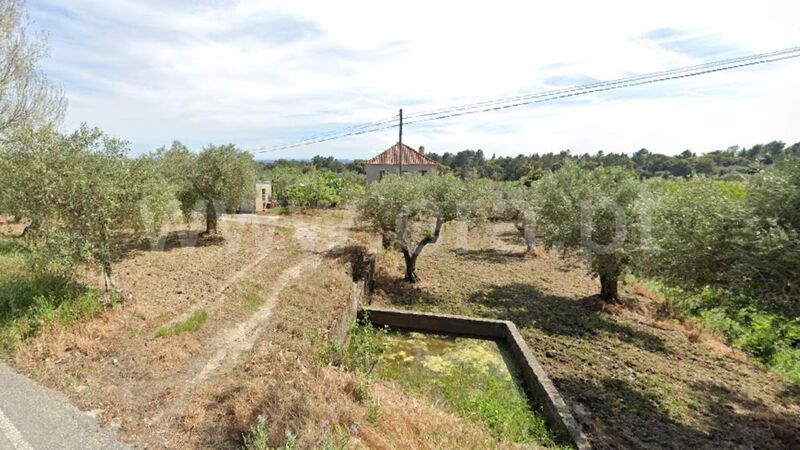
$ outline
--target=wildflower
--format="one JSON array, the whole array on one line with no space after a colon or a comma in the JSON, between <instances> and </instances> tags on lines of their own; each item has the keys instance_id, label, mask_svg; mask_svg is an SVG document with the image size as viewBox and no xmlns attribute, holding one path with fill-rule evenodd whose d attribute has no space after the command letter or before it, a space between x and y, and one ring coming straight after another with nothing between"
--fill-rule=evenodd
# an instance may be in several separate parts
<instances>
[{"instance_id":1,"label":"wildflower","mask_svg":"<svg viewBox=\"0 0 800 450\"><path fill-rule=\"evenodd\" d=\"M357 436L359 433L359 426L356 424L352 424L350 430L350 431L353 436Z\"/></svg>"}]
</instances>

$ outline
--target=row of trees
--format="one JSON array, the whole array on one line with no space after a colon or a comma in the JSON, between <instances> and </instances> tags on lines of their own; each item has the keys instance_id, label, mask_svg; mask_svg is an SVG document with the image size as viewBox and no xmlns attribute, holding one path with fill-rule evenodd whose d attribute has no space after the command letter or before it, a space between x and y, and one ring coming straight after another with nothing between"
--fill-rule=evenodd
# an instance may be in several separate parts
<instances>
[{"instance_id":1,"label":"row of trees","mask_svg":"<svg viewBox=\"0 0 800 450\"><path fill-rule=\"evenodd\" d=\"M575 161L567 161L558 171L544 173L538 180L527 182L503 182L445 174L438 176L391 176L369 186L360 214L384 235L385 244L396 243L406 262L405 280L417 282L416 263L425 246L438 240L443 228L452 220L513 222L526 240L528 254L535 244L584 255L589 271L600 279L600 298L611 303L619 298L619 282L626 273L656 284L668 295L669 304L693 316L731 342L795 381L800 381L800 157L787 156L742 182L709 177L693 177L686 179L640 179L634 170L616 167L583 168Z\"/></svg>"},{"instance_id":2,"label":"row of trees","mask_svg":"<svg viewBox=\"0 0 800 450\"><path fill-rule=\"evenodd\" d=\"M36 128L18 127L0 147L0 172L4 176L0 188L0 213L29 222L24 235L40 256L37 262L50 270L71 271L77 263L97 263L102 267L107 290L112 291L116 288L111 264L125 249L130 240L157 239L164 222L182 213L187 220L196 212L205 214L206 234L216 234L218 214L240 207L245 196L252 197L256 167L251 155L230 145L209 146L197 155L176 141L171 147L135 158L129 158L127 143L108 136L99 130L84 126L72 134L62 134L49 127Z\"/></svg>"},{"instance_id":3,"label":"row of trees","mask_svg":"<svg viewBox=\"0 0 800 450\"><path fill-rule=\"evenodd\" d=\"M498 181L536 180L546 172L557 171L570 160L583 168L616 167L633 170L640 178L685 178L694 175L706 175L725 179L740 180L754 174L788 157L800 157L800 141L790 146L780 141L773 141L766 144L758 144L748 148L736 146L700 154L687 150L673 156L655 153L643 148L631 154L598 151L594 154L572 154L569 150L539 154L521 155L510 157L487 157L482 150L465 150L454 153L446 152L442 155L428 152L427 156L447 167L455 174L462 178L480 177ZM356 160L345 163L331 156L326 157L318 155L308 161L284 160L264 163L267 168L292 168L304 171L312 169L326 170L356 178L355 174L363 175L365 171L365 160Z\"/></svg>"},{"instance_id":4,"label":"row of trees","mask_svg":"<svg viewBox=\"0 0 800 450\"><path fill-rule=\"evenodd\" d=\"M749 148L743 148L736 146L699 155L687 149L675 157L651 152L643 148L630 155L623 153L607 153L600 151L595 154L574 155L568 151L553 153L522 155L511 157L495 157L487 158L482 150L465 150L455 153L447 152L441 155L430 152L427 156L448 167L462 178L473 176L482 177L500 181L513 181L529 178L537 178L542 172L554 171L564 166L567 161L573 161L583 168L593 169L599 167L617 167L634 170L640 178L665 177L686 177L695 174L710 175L729 178L740 178L744 175L750 175L789 156L800 156L800 143L789 146L779 141L774 141L767 144L759 144Z\"/></svg>"},{"instance_id":5,"label":"row of trees","mask_svg":"<svg viewBox=\"0 0 800 450\"><path fill-rule=\"evenodd\" d=\"M514 222L531 252L536 237L547 247L580 251L588 258L590 270L600 278L602 299L611 301L618 298L618 280L627 270L683 288L719 287L789 304L800 298L800 212L800 158L789 157L744 182L727 181L698 177L687 180L640 180L634 170L617 167L604 167L588 170L568 159L558 171L546 174L528 186L522 183L494 182L483 179L461 179L451 174L432 177L389 177L370 186L360 212L385 236L385 241L397 240L406 260L406 280L416 281L416 260L426 245L437 240L443 224L457 218L472 220L498 220Z\"/></svg>"}]
</instances>

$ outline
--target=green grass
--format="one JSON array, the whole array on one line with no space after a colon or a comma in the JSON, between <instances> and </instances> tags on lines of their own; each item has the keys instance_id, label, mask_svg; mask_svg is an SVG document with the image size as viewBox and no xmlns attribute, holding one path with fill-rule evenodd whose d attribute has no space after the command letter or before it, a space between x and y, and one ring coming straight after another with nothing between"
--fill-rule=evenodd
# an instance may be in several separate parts
<instances>
[{"instance_id":1,"label":"green grass","mask_svg":"<svg viewBox=\"0 0 800 450\"><path fill-rule=\"evenodd\" d=\"M345 366L352 371L370 374L376 366L375 374L380 378L394 381L407 390L427 396L437 403L442 403L451 411L470 420L486 425L492 435L501 442L530 443L561 448L573 448L567 436L558 436L549 430L540 409L531 404L527 396L516 380L510 376L503 377L485 367L478 361L465 360L457 364L445 365L443 370L432 370L423 364L395 364L385 353L385 338L389 332L361 324L354 327L349 348L345 356Z\"/></svg>"},{"instance_id":2,"label":"green grass","mask_svg":"<svg viewBox=\"0 0 800 450\"><path fill-rule=\"evenodd\" d=\"M526 395L520 388L511 386L499 378L476 370L467 363L453 368L445 373L438 382L428 388L442 393L451 409L458 414L486 424L494 437L506 441L521 443L536 443L554 447L562 446L570 448L565 442L557 443L545 423L543 415L532 413L533 409ZM425 386L415 386L417 390L425 390Z\"/></svg>"},{"instance_id":3,"label":"green grass","mask_svg":"<svg viewBox=\"0 0 800 450\"><path fill-rule=\"evenodd\" d=\"M166 337L174 335L178 335L189 332L195 332L199 330L208 319L209 317L208 313L204 310L199 310L194 313L188 318L186 320L179 322L172 326L160 328L155 335L158 337Z\"/></svg>"},{"instance_id":4,"label":"green grass","mask_svg":"<svg viewBox=\"0 0 800 450\"><path fill-rule=\"evenodd\" d=\"M65 276L49 273L36 273L30 270L26 262L30 254L25 248L8 238L0 237L0 357L11 357L22 342L36 336L47 326L60 326L67 327L79 320L93 316L102 309L100 292L80 286Z\"/></svg>"},{"instance_id":5,"label":"green grass","mask_svg":"<svg viewBox=\"0 0 800 450\"><path fill-rule=\"evenodd\" d=\"M245 297L242 306L243 310L248 314L252 314L258 311L263 303L263 299L257 293L253 292L249 292Z\"/></svg>"}]
</instances>

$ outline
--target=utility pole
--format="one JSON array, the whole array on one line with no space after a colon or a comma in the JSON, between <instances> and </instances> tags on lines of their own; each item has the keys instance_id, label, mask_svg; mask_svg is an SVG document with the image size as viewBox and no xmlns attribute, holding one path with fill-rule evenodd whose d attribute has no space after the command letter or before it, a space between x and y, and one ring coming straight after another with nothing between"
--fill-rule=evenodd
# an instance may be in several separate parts
<instances>
[{"instance_id":1,"label":"utility pole","mask_svg":"<svg viewBox=\"0 0 800 450\"><path fill-rule=\"evenodd\" d=\"M399 139L398 143L399 157L399 175L402 175L403 155L402 141L403 123L403 111L401 107L399 110Z\"/></svg>"}]
</instances>

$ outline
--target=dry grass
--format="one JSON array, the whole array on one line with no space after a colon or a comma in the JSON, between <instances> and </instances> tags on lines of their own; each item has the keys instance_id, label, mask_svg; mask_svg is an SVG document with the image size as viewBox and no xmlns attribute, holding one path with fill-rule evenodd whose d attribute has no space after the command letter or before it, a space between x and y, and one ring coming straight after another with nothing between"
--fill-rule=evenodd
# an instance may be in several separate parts
<instances>
[{"instance_id":1,"label":"dry grass","mask_svg":"<svg viewBox=\"0 0 800 450\"><path fill-rule=\"evenodd\" d=\"M353 244L337 249L317 268L283 291L268 333L231 375L219 378L198 391L184 419L186 428L195 430L189 438L192 448L225 447L238 440L259 417L267 421L273 446L283 445L288 434L296 435L300 448L312 447L321 441L336 441L352 448L402 449L411 448L497 448L486 430L443 411L425 401L408 396L390 386L371 382L360 375L349 373L327 364L321 351L328 343L331 324L343 314L353 281L345 269Z\"/></svg>"},{"instance_id":2,"label":"dry grass","mask_svg":"<svg viewBox=\"0 0 800 450\"><path fill-rule=\"evenodd\" d=\"M97 317L69 328L50 327L21 347L15 358L15 365L23 372L48 385L64 391L84 410L100 410L103 422L120 424L123 437L153 445L182 446L173 439L174 417L191 394L191 380L212 351L209 344L217 335L238 324L248 313L244 307L250 294L268 289L275 275L301 259L300 244L290 228L261 225L250 226L223 222L223 231L228 239L217 245L169 248L165 251L136 250L115 265L119 285L128 295L125 301ZM161 328L178 322L200 310L206 311L210 319L194 332L158 338L155 333ZM258 265L242 274L242 269L263 256ZM90 285L100 281L88 273L84 281ZM199 227L189 232L197 234Z\"/></svg>"}]
</instances>

